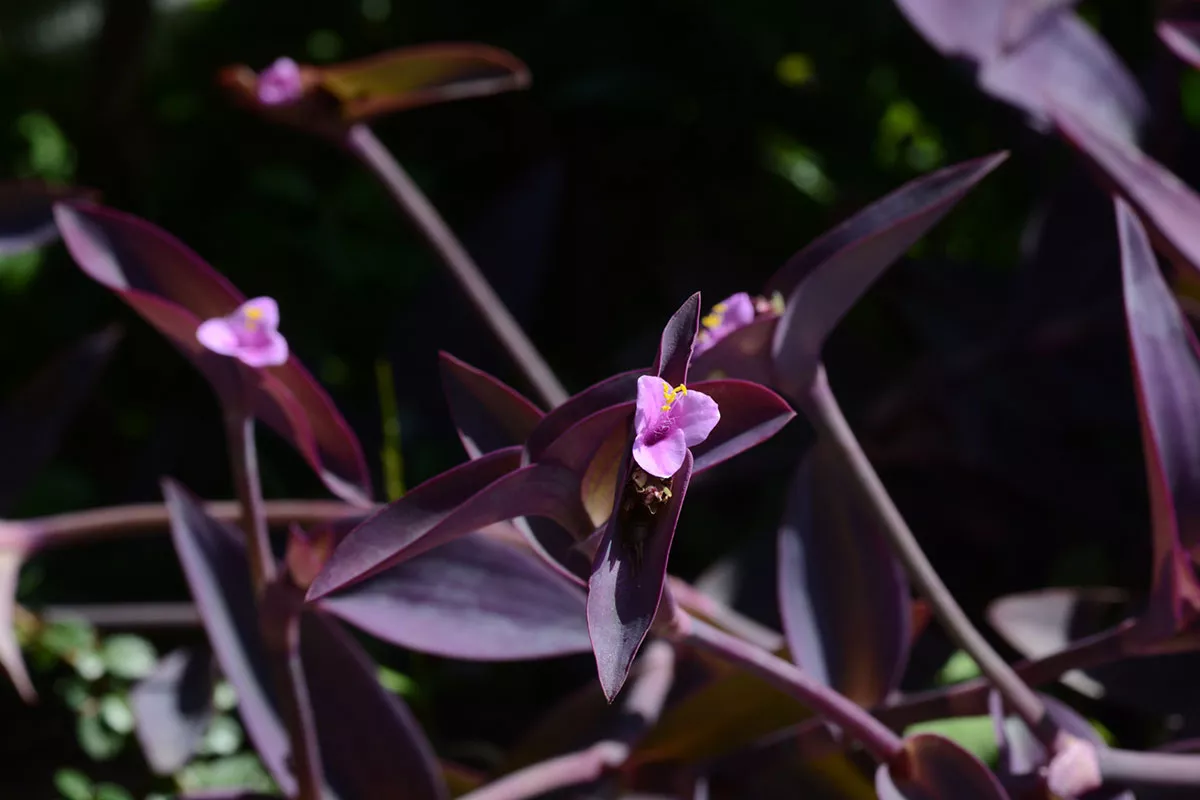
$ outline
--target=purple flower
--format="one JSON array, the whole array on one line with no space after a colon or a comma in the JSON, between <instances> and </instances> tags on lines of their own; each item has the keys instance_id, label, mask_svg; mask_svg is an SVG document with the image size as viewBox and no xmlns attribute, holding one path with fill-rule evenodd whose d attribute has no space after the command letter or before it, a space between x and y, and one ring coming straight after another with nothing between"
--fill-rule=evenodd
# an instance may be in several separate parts
<instances>
[{"instance_id":1,"label":"purple flower","mask_svg":"<svg viewBox=\"0 0 1200 800\"><path fill-rule=\"evenodd\" d=\"M276 301L269 297L259 297L247 301L229 315L207 320L197 328L196 337L203 346L216 353L237 358L247 365L256 368L281 365L287 361L289 353L286 339L278 332L279 314Z\"/></svg>"},{"instance_id":2,"label":"purple flower","mask_svg":"<svg viewBox=\"0 0 1200 800\"><path fill-rule=\"evenodd\" d=\"M638 377L633 456L637 464L648 473L660 478L669 478L677 472L683 463L688 448L702 443L720 421L720 413L716 402L706 394L689 390L682 384L674 388L657 376Z\"/></svg>"},{"instance_id":3,"label":"purple flower","mask_svg":"<svg viewBox=\"0 0 1200 800\"><path fill-rule=\"evenodd\" d=\"M300 68L292 58L283 57L278 59L258 75L257 94L259 102L265 105L280 105L296 101L303 93L303 86Z\"/></svg>"},{"instance_id":4,"label":"purple flower","mask_svg":"<svg viewBox=\"0 0 1200 800\"><path fill-rule=\"evenodd\" d=\"M754 321L756 312L756 305L747 292L739 292L714 305L710 313L701 318L702 330L697 334L694 348L693 357L697 356L734 331Z\"/></svg>"}]
</instances>

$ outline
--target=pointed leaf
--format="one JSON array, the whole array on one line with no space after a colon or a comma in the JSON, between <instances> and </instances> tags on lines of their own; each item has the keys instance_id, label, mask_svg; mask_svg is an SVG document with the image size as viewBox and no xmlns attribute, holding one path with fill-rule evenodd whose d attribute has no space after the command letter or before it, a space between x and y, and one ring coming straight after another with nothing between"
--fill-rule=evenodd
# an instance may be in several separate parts
<instances>
[{"instance_id":1,"label":"pointed leaf","mask_svg":"<svg viewBox=\"0 0 1200 800\"><path fill-rule=\"evenodd\" d=\"M746 381L726 379L714 381L704 381L693 384L692 389L709 395L720 407L721 419L706 440L692 449L695 460L694 471L698 473L711 468L771 438L797 415L787 401L767 387Z\"/></svg>"},{"instance_id":2,"label":"pointed leaf","mask_svg":"<svg viewBox=\"0 0 1200 800\"><path fill-rule=\"evenodd\" d=\"M258 630L258 612L252 589L244 545L233 530L205 514L197 498L176 482L164 478L163 487L174 545L214 653L223 673L232 685L238 698L238 710L248 734L265 766L285 793L295 793L296 781L288 765L289 745L287 734L274 709L273 700L269 693L265 656Z\"/></svg>"},{"instance_id":3,"label":"pointed leaf","mask_svg":"<svg viewBox=\"0 0 1200 800\"><path fill-rule=\"evenodd\" d=\"M887 268L896 261L980 181L1008 157L1004 152L949 167L916 179L859 212L797 253L768 281L766 292L781 291L786 297L785 310L775 329L773 347L777 378L785 388L806 380L818 361L821 348L834 327Z\"/></svg>"},{"instance_id":4,"label":"pointed leaf","mask_svg":"<svg viewBox=\"0 0 1200 800\"><path fill-rule=\"evenodd\" d=\"M533 464L519 468L520 448L507 448L463 464L420 485L355 528L342 541L308 592L312 601L492 523L527 516L548 516L574 532L590 528L579 498L578 477L555 464Z\"/></svg>"},{"instance_id":5,"label":"pointed leaf","mask_svg":"<svg viewBox=\"0 0 1200 800\"><path fill-rule=\"evenodd\" d=\"M532 555L473 533L393 567L344 591L321 600L319 606L377 637L410 649L453 658L496 661L544 658L590 650L583 593L560 578Z\"/></svg>"},{"instance_id":6,"label":"pointed leaf","mask_svg":"<svg viewBox=\"0 0 1200 800\"><path fill-rule=\"evenodd\" d=\"M113 353L121 337L118 328L111 327L82 339L57 357L17 392L0 412L0 450L5 454L0 463L0 513L6 512L35 475L52 457L68 425L88 395Z\"/></svg>"},{"instance_id":7,"label":"pointed leaf","mask_svg":"<svg viewBox=\"0 0 1200 800\"><path fill-rule=\"evenodd\" d=\"M60 200L95 196L91 190L53 186L34 181L0 182L0 257L14 255L43 246L59 237L53 214L53 205Z\"/></svg>"},{"instance_id":8,"label":"pointed leaf","mask_svg":"<svg viewBox=\"0 0 1200 800\"><path fill-rule=\"evenodd\" d=\"M726 335L708 349L693 358L690 369L692 380L708 381L726 378L734 378L767 385L774 384L774 374L771 356L771 345L779 319L776 315L760 318Z\"/></svg>"},{"instance_id":9,"label":"pointed leaf","mask_svg":"<svg viewBox=\"0 0 1200 800\"><path fill-rule=\"evenodd\" d=\"M1044 23L1051 17L1069 10L1080 0L1009 0L1004 8L1003 29L1003 44L1006 49L1011 49L1019 46Z\"/></svg>"},{"instance_id":10,"label":"pointed leaf","mask_svg":"<svg viewBox=\"0 0 1200 800\"><path fill-rule=\"evenodd\" d=\"M693 459L689 451L680 469L672 478L671 497L644 528L628 514L619 511L622 502L619 495L594 560L587 601L587 621L602 687L610 702L618 694L626 679L633 661L654 619L662 593L671 545L693 467ZM622 494L628 482L632 460L630 455L623 471Z\"/></svg>"},{"instance_id":11,"label":"pointed leaf","mask_svg":"<svg viewBox=\"0 0 1200 800\"><path fill-rule=\"evenodd\" d=\"M114 292L176 345L212 383L223 399L234 391L249 391L257 415L297 448L332 491L350 502L366 503L370 496L370 479L358 440L324 391L294 356L281 366L254 370L234 360L208 351L196 342L195 332L201 321L230 313L246 299L230 283L175 237L137 217L87 203L59 203L54 210L59 229L75 261L85 273Z\"/></svg>"},{"instance_id":12,"label":"pointed leaf","mask_svg":"<svg viewBox=\"0 0 1200 800\"><path fill-rule=\"evenodd\" d=\"M573 396L561 405L550 411L530 434L525 446L530 460L535 462L542 459L546 450L562 435L577 424L596 413L616 405L635 401L637 380L641 376L647 374L648 370L636 370L619 374L598 383Z\"/></svg>"},{"instance_id":13,"label":"pointed leaf","mask_svg":"<svg viewBox=\"0 0 1200 800\"><path fill-rule=\"evenodd\" d=\"M359 60L320 69L320 84L341 101L344 118L349 121L361 121L395 111L471 97L485 96L525 88L530 82L529 70L519 59L504 50L477 43L440 43L398 49Z\"/></svg>"},{"instance_id":14,"label":"pointed leaf","mask_svg":"<svg viewBox=\"0 0 1200 800\"><path fill-rule=\"evenodd\" d=\"M966 57L973 61L985 61L998 54L1002 43L1001 34L1006 4L995 0L896 0L896 5L914 28L942 55Z\"/></svg>"},{"instance_id":15,"label":"pointed leaf","mask_svg":"<svg viewBox=\"0 0 1200 800\"><path fill-rule=\"evenodd\" d=\"M443 352L439 354L443 387L458 434L470 458L474 459L485 453L511 446L523 444L544 415L534 404L497 379Z\"/></svg>"},{"instance_id":16,"label":"pointed leaf","mask_svg":"<svg viewBox=\"0 0 1200 800\"><path fill-rule=\"evenodd\" d=\"M1153 524L1154 583L1144 621L1148 635L1167 636L1187 625L1200 611L1200 585L1194 572L1193 559L1200 555L1200 354L1194 337L1156 263L1144 230L1129 206L1117 200L1118 231L1120 236L1126 316L1150 495Z\"/></svg>"},{"instance_id":17,"label":"pointed leaf","mask_svg":"<svg viewBox=\"0 0 1200 800\"><path fill-rule=\"evenodd\" d=\"M20 569L24 561L24 551L16 547L6 547L0 550L0 664L8 674L18 692L26 702L31 703L37 701L37 695L24 662L14 625L14 614Z\"/></svg>"},{"instance_id":18,"label":"pointed leaf","mask_svg":"<svg viewBox=\"0 0 1200 800\"><path fill-rule=\"evenodd\" d=\"M899 683L906 666L911 638L910 594L907 580L884 535L858 496L826 442L818 442L802 463L794 479L779 534L778 573L781 616L792 659L814 677L866 708L880 704Z\"/></svg>"},{"instance_id":19,"label":"pointed leaf","mask_svg":"<svg viewBox=\"0 0 1200 800\"><path fill-rule=\"evenodd\" d=\"M177 649L160 661L152 674L134 686L129 692L129 703L136 721L135 731L149 766L156 775L168 775L179 771L195 754L214 715L212 702L213 680L211 651L206 647Z\"/></svg>"},{"instance_id":20,"label":"pointed leaf","mask_svg":"<svg viewBox=\"0 0 1200 800\"><path fill-rule=\"evenodd\" d=\"M701 307L700 302L700 293L697 292L687 299L668 321L662 332L660 345L652 371L672 386L686 383L689 365L699 324Z\"/></svg>"},{"instance_id":21,"label":"pointed leaf","mask_svg":"<svg viewBox=\"0 0 1200 800\"><path fill-rule=\"evenodd\" d=\"M449 797L432 747L400 697L380 686L375 665L357 643L331 618L321 613L306 613L301 624L301 650L323 762L330 782L338 787L340 796L350 799L388 797L402 787L404 796L416 800L439 800Z\"/></svg>"},{"instance_id":22,"label":"pointed leaf","mask_svg":"<svg viewBox=\"0 0 1200 800\"><path fill-rule=\"evenodd\" d=\"M1194 68L1200 69L1200 22L1189 20L1169 20L1158 23L1156 30L1163 43L1178 57Z\"/></svg>"},{"instance_id":23,"label":"pointed leaf","mask_svg":"<svg viewBox=\"0 0 1200 800\"><path fill-rule=\"evenodd\" d=\"M881 800L957 800L962 797L977 800L1008 800L1008 795L993 774L971 754L949 740L933 734L919 734L905 738L905 749L898 763L880 765L876 773L876 789Z\"/></svg>"}]
</instances>

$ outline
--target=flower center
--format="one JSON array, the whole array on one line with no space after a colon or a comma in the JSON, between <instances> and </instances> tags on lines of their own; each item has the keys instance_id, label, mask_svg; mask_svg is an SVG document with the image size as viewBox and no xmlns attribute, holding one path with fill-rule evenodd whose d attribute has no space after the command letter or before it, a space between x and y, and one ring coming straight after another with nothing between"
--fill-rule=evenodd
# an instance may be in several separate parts
<instances>
[{"instance_id":1,"label":"flower center","mask_svg":"<svg viewBox=\"0 0 1200 800\"><path fill-rule=\"evenodd\" d=\"M719 327L722 322L728 307L726 303L722 302L714 305L711 313L702 317L701 323L705 328L712 329Z\"/></svg>"},{"instance_id":2,"label":"flower center","mask_svg":"<svg viewBox=\"0 0 1200 800\"><path fill-rule=\"evenodd\" d=\"M243 325L247 330L252 332L257 331L261 320L263 316L263 312L260 308L252 307L245 310L243 314Z\"/></svg>"},{"instance_id":3,"label":"flower center","mask_svg":"<svg viewBox=\"0 0 1200 800\"><path fill-rule=\"evenodd\" d=\"M686 385L682 384L674 388L664 384L663 388L664 400L664 404L661 408L662 411L669 411L677 398L681 396L686 395L687 391Z\"/></svg>"}]
</instances>

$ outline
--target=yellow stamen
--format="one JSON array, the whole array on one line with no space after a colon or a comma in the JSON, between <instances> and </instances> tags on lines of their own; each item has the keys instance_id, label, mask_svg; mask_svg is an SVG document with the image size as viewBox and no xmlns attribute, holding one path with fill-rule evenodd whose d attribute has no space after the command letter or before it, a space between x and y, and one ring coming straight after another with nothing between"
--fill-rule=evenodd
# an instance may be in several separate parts
<instances>
[{"instance_id":1,"label":"yellow stamen","mask_svg":"<svg viewBox=\"0 0 1200 800\"><path fill-rule=\"evenodd\" d=\"M686 385L682 384L672 389L669 385L664 384L663 391L665 402L661 409L663 411L668 411L678 396L686 395L687 391Z\"/></svg>"},{"instance_id":2,"label":"yellow stamen","mask_svg":"<svg viewBox=\"0 0 1200 800\"><path fill-rule=\"evenodd\" d=\"M253 331L257 329L258 322L263 317L263 313L262 309L256 307L252 307L245 310L243 314L244 318L244 324L247 330Z\"/></svg>"},{"instance_id":3,"label":"yellow stamen","mask_svg":"<svg viewBox=\"0 0 1200 800\"><path fill-rule=\"evenodd\" d=\"M727 304L722 302L723 303L718 303L713 306L713 311L717 313L724 313L728 308Z\"/></svg>"},{"instance_id":4,"label":"yellow stamen","mask_svg":"<svg viewBox=\"0 0 1200 800\"><path fill-rule=\"evenodd\" d=\"M710 329L715 328L721 324L722 318L720 314L714 313L702 317L701 322L703 326Z\"/></svg>"}]
</instances>

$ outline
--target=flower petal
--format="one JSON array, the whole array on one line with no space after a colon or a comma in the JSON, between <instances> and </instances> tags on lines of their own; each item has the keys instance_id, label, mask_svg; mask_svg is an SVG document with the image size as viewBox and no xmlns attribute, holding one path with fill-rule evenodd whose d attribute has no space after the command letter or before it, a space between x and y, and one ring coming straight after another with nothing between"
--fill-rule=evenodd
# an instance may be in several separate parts
<instances>
[{"instance_id":1,"label":"flower petal","mask_svg":"<svg viewBox=\"0 0 1200 800\"><path fill-rule=\"evenodd\" d=\"M634 420L634 429L639 435L649 427L655 424L663 412L661 408L665 401L665 391L670 388L666 381L656 376L645 375L638 378L636 408Z\"/></svg>"},{"instance_id":2,"label":"flower petal","mask_svg":"<svg viewBox=\"0 0 1200 800\"><path fill-rule=\"evenodd\" d=\"M693 447L703 442L717 425L721 417L717 403L709 395L696 391L689 391L677 398L672 407L676 428L684 433L686 446Z\"/></svg>"},{"instance_id":3,"label":"flower petal","mask_svg":"<svg viewBox=\"0 0 1200 800\"><path fill-rule=\"evenodd\" d=\"M747 292L739 292L727 298L720 304L726 306L723 315L723 323L730 326L734 329L739 328L752 322L755 317L754 303Z\"/></svg>"},{"instance_id":4,"label":"flower petal","mask_svg":"<svg viewBox=\"0 0 1200 800\"><path fill-rule=\"evenodd\" d=\"M669 435L653 444L646 444L639 436L635 441L633 447L633 456L638 465L647 472L659 478L668 478L674 475L683 463L687 449L687 443L682 429L675 429Z\"/></svg>"},{"instance_id":5,"label":"flower petal","mask_svg":"<svg viewBox=\"0 0 1200 800\"><path fill-rule=\"evenodd\" d=\"M251 298L241 305L236 312L239 316L252 317L252 311L257 313L256 321L265 328L272 330L277 329L279 325L279 311L277 302L273 298L266 296Z\"/></svg>"},{"instance_id":6,"label":"flower petal","mask_svg":"<svg viewBox=\"0 0 1200 800\"><path fill-rule=\"evenodd\" d=\"M221 355L231 356L236 355L239 349L239 344L237 336L230 322L224 318L214 318L201 323L197 329L196 334L197 340L206 348Z\"/></svg>"},{"instance_id":7,"label":"flower petal","mask_svg":"<svg viewBox=\"0 0 1200 800\"><path fill-rule=\"evenodd\" d=\"M241 361L249 366L257 368L282 365L287 362L289 355L289 348L286 340L277 330L267 331L268 342L264 347L243 348L236 355Z\"/></svg>"}]
</instances>

